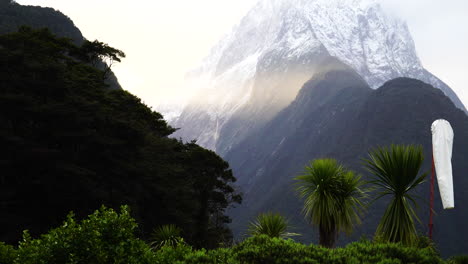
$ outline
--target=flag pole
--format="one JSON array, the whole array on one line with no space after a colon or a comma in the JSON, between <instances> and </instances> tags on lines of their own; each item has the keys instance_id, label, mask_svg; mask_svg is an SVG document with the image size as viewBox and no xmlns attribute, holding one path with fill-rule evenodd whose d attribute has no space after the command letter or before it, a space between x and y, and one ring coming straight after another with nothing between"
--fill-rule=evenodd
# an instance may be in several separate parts
<instances>
[{"instance_id":1,"label":"flag pole","mask_svg":"<svg viewBox=\"0 0 468 264\"><path fill-rule=\"evenodd\" d=\"M433 240L432 239L433 223L433 214L434 196L434 186L435 170L434 157L432 154L432 166L431 173L430 192L430 205L429 224L429 239Z\"/></svg>"}]
</instances>

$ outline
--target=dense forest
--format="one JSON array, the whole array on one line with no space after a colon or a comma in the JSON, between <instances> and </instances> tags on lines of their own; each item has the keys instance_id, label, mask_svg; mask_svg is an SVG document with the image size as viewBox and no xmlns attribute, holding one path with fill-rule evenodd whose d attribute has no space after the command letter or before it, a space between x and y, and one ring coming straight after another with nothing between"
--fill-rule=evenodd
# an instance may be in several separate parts
<instances>
[{"instance_id":1,"label":"dense forest","mask_svg":"<svg viewBox=\"0 0 468 264\"><path fill-rule=\"evenodd\" d=\"M36 29L21 27L18 32L6 34L0 37L0 148L1 183L0 187L1 241L14 242L20 240L22 229L29 229L32 235L42 233L60 222L69 211L73 211L79 219L103 205L113 208L126 204L130 206L134 217L141 223L139 233L146 238L153 228L169 223L178 225L183 231L183 237L191 244L210 248L233 239L226 225L230 220L223 212L229 206L242 201L232 184L235 180L228 164L213 152L204 149L192 142L186 143L168 137L175 129L167 125L160 114L153 111L132 94L120 89L110 89L105 82L108 70L94 67L96 62L110 60L119 61L126 54L103 43L86 41L78 47L70 39L56 37L47 29Z\"/></svg>"}]
</instances>

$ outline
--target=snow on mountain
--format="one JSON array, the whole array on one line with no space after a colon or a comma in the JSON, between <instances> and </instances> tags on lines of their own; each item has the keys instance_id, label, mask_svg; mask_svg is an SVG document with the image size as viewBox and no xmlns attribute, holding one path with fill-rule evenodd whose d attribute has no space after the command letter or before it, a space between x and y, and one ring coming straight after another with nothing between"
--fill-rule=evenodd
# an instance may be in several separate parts
<instances>
[{"instance_id":1,"label":"snow on mountain","mask_svg":"<svg viewBox=\"0 0 468 264\"><path fill-rule=\"evenodd\" d=\"M174 135L188 140L197 139L199 144L215 150L220 131L233 118L237 118L241 115L258 119L262 115L266 121L292 101L304 82L311 78L318 69L320 60L325 56L334 56L354 69L375 89L386 81L400 76L416 78L429 83L445 92L459 108L465 110L464 106L449 87L424 69L416 53L415 46L405 22L385 12L377 0L262 0L257 3L231 32L215 46L199 67L187 74L187 82L191 89L196 89L196 94L180 112L180 116L170 123L174 126L182 128Z\"/></svg>"}]
</instances>

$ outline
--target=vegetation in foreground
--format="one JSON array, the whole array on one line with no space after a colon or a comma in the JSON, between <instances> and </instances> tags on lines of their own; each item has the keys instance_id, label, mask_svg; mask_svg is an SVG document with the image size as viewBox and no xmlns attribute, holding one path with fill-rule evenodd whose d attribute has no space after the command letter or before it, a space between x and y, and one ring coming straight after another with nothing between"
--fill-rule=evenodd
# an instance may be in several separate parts
<instances>
[{"instance_id":1,"label":"vegetation in foreground","mask_svg":"<svg viewBox=\"0 0 468 264\"><path fill-rule=\"evenodd\" d=\"M406 246L399 243L381 243L364 240L352 243L342 248L330 249L316 245L305 245L289 239L273 238L263 235L253 236L234 246L210 250L202 249L195 249L182 241L175 244L167 244L157 249L152 248L144 241L136 237L137 225L134 219L130 215L128 207L123 206L119 212L103 207L81 221L76 221L71 213L61 226L52 230L38 238L34 240L26 231L17 248L0 242L0 264L25 264L46 263L50 264L77 263L97 264L106 263L153 263L158 264L211 263L216 264L227 263L231 264L244 263L374 263L462 263L467 258L462 256L454 258L447 262L440 258L436 250L427 244L418 247Z\"/></svg>"}]
</instances>

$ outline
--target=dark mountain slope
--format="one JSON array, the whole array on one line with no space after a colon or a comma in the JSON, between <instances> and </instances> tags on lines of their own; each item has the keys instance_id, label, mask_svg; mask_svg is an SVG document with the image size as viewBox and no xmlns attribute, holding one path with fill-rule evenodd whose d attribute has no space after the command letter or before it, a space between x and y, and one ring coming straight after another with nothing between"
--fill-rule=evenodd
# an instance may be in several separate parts
<instances>
[{"instance_id":1,"label":"dark mountain slope","mask_svg":"<svg viewBox=\"0 0 468 264\"><path fill-rule=\"evenodd\" d=\"M58 11L51 8L46 8L38 6L26 6L20 5L13 1L7 0L0 0L0 35L7 33L16 32L21 26L25 25L36 29L43 28L47 28L55 35L62 37L70 38L77 45L81 45L85 39L80 31L69 17ZM106 82L111 89L122 89L114 73L110 72ZM97 65L100 69L104 69L104 64Z\"/></svg>"},{"instance_id":2,"label":"dark mountain slope","mask_svg":"<svg viewBox=\"0 0 468 264\"><path fill-rule=\"evenodd\" d=\"M431 146L430 124L438 118L446 119L452 124L455 134L455 142L453 158L456 209L451 211L441 211L440 197L436 199L436 209L438 213L435 224L435 240L444 255L459 254L468 251L468 246L462 242L468 234L468 230L462 226L468 215L468 211L462 207L468 200L467 192L468 182L463 176L468 169L468 140L465 136L468 130L468 119L465 113L457 108L442 92L420 81L406 78L399 78L388 82L376 90L371 90L357 74L349 70L328 72L320 79L312 80L305 84L295 101L270 122L258 133L246 139L225 156L232 166L245 193L244 205L232 211L235 221L232 225L238 234L244 232L247 224L258 212L269 210L279 211L290 217L298 232L304 234L300 239L308 242L317 240L316 230L308 225L301 216L301 203L295 194L291 178L301 173L305 165L312 159L327 157L336 158L351 168L363 173L360 159L366 156L369 149L376 146L394 143L410 143L423 145L426 159L424 168L427 172L430 168ZM372 207L366 215L363 224L356 230L353 239L365 234L370 236L374 233L385 206L385 202L379 202ZM425 223L427 219L428 182L418 189L421 195L421 218ZM426 232L425 224L420 230Z\"/></svg>"},{"instance_id":3,"label":"dark mountain slope","mask_svg":"<svg viewBox=\"0 0 468 264\"><path fill-rule=\"evenodd\" d=\"M76 27L71 19L62 13L51 8L44 8L36 6L23 6L8 0L0 0L0 34L3 34L17 31L20 26L25 25L36 28L49 28L50 31L58 36L70 38L77 44L81 44L85 39L79 29Z\"/></svg>"}]
</instances>

